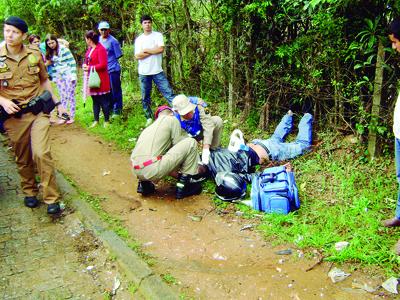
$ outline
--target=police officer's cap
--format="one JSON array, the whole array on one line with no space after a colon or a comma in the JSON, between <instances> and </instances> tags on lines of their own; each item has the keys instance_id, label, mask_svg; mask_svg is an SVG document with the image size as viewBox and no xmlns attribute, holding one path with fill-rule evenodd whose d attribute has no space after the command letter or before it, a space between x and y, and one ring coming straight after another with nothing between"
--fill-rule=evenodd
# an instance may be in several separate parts
<instances>
[{"instance_id":1,"label":"police officer's cap","mask_svg":"<svg viewBox=\"0 0 400 300\"><path fill-rule=\"evenodd\" d=\"M15 27L19 29L21 32L26 33L28 30L28 26L26 22L22 19L18 17L14 16L9 16L4 22L4 24L10 25Z\"/></svg>"}]
</instances>

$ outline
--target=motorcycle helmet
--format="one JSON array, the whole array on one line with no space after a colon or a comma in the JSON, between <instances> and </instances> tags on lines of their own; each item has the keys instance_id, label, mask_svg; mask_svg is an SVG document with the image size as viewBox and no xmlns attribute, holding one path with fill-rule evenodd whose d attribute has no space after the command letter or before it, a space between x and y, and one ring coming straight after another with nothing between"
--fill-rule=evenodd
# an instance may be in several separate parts
<instances>
[{"instance_id":1,"label":"motorcycle helmet","mask_svg":"<svg viewBox=\"0 0 400 300\"><path fill-rule=\"evenodd\" d=\"M225 172L218 172L215 178L216 186L215 193L218 198L224 201L230 201L237 200L244 197L246 194L246 181L240 175L236 173L229 172L223 171Z\"/></svg>"}]
</instances>

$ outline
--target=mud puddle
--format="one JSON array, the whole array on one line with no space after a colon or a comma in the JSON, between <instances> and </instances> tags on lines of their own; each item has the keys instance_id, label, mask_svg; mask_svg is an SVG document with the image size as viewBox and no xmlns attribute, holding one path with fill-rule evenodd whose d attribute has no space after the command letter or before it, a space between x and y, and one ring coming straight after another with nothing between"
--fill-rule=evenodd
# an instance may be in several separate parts
<instances>
[{"instance_id":1,"label":"mud puddle","mask_svg":"<svg viewBox=\"0 0 400 300\"><path fill-rule=\"evenodd\" d=\"M261 235L253 230L254 220L246 220L231 213L224 216L219 215L209 199L209 195L201 195L179 201L174 200L174 190L172 186L158 186L156 195L146 198L136 194L137 182L130 170L129 154L118 151L113 145L87 133L76 125L67 126L54 126L51 130L52 152L57 168L79 185L83 190L106 199L102 203L104 209L109 213L120 217L133 236L142 243L145 251L157 259L153 269L162 277L168 278L171 284L180 294L199 299L371 299L379 297L351 287L354 282L375 286L382 282L382 278L370 278L360 272L355 272L343 282L333 284L327 275L331 264L321 264L307 272L306 270L318 261L318 255L310 259L305 258L294 249L292 255L276 255L276 251L292 247L287 245L273 247L264 241Z\"/></svg>"}]
</instances>

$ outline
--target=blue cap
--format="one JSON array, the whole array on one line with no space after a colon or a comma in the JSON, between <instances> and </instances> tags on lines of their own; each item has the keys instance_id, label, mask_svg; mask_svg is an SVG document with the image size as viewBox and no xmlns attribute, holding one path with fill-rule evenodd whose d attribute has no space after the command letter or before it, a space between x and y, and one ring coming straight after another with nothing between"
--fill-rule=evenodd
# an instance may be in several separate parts
<instances>
[{"instance_id":1,"label":"blue cap","mask_svg":"<svg viewBox=\"0 0 400 300\"><path fill-rule=\"evenodd\" d=\"M101 21L98 26L98 30L105 29L110 29L110 27L109 23L105 21Z\"/></svg>"}]
</instances>

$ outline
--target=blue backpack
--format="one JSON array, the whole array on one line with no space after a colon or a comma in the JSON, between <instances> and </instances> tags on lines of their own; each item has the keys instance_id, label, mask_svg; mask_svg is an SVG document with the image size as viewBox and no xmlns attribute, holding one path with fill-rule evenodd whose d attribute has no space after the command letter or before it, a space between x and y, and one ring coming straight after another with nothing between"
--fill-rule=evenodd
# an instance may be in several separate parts
<instances>
[{"instance_id":1,"label":"blue backpack","mask_svg":"<svg viewBox=\"0 0 400 300\"><path fill-rule=\"evenodd\" d=\"M274 213L287 214L292 211L299 209L300 203L298 192L293 172L287 172L285 166L280 166L276 167L268 168L261 173L253 174L252 179L251 195L252 207L254 209L268 213Z\"/></svg>"}]
</instances>

